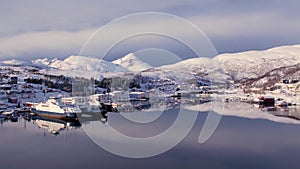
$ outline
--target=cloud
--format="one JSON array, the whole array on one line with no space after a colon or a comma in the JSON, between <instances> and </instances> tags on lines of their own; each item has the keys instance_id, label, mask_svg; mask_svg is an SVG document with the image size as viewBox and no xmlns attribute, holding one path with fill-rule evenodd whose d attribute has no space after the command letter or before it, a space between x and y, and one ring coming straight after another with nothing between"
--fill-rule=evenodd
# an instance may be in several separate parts
<instances>
[{"instance_id":1,"label":"cloud","mask_svg":"<svg viewBox=\"0 0 300 169\"><path fill-rule=\"evenodd\" d=\"M254 35L263 35L261 36L279 33L287 34L288 33L294 33L299 32L300 22L297 22L297 18L287 18L277 13L272 13L262 12L260 13L247 14L235 15L229 15L221 17L219 16L200 16L192 17L191 20L192 22L196 23L196 25L204 30L209 34L216 36L228 36L232 37L241 36L241 34L253 36Z\"/></svg>"},{"instance_id":2,"label":"cloud","mask_svg":"<svg viewBox=\"0 0 300 169\"><path fill-rule=\"evenodd\" d=\"M25 2L16 0L12 0L0 5L0 17L1 21L0 32L0 59L10 58L14 57L17 58L38 57L46 56L51 57L64 57L70 54L77 54L85 41L96 29L112 20L131 13L152 11L161 12L166 12L186 18L201 29L214 43L220 52L245 50L252 49L260 49L280 45L300 43L300 27L298 19L300 15L298 8L300 2L293 0L272 2L255 0L251 1L215 0L208 0L200 1L196 0L184 1L179 0L165 1L158 0L141 2L133 0L120 2L108 0L87 2L79 0L69 1L43 1L29 0ZM114 38L115 33L113 30L101 43L108 42ZM158 25L162 23L159 21L150 23ZM130 43L141 45L140 42L135 41ZM125 48L122 54L135 51L126 51ZM167 45L165 42L159 42L163 45ZM180 33L180 27L176 28ZM127 25L121 26L126 29ZM194 36L189 34L185 36Z\"/></svg>"},{"instance_id":3,"label":"cloud","mask_svg":"<svg viewBox=\"0 0 300 169\"><path fill-rule=\"evenodd\" d=\"M65 55L68 53L72 54L73 53L78 53L80 49L86 40L96 29L90 29L77 32L56 31L38 32L27 33L10 37L0 39L0 58L19 58L21 59L28 58L28 56L33 57L38 54L41 53L52 55Z\"/></svg>"},{"instance_id":4,"label":"cloud","mask_svg":"<svg viewBox=\"0 0 300 169\"><path fill-rule=\"evenodd\" d=\"M267 39L275 36L280 38L285 37L289 37L292 39L299 39L300 25L296 18L286 18L283 16L276 13L268 12L261 13L257 13L240 15L235 16L231 15L220 17L216 15L211 16L198 16L186 18L192 23L202 30L209 37L213 39L232 39L251 38L256 37L257 41L261 39ZM54 57L65 56L72 54L78 54L85 41L99 28L95 27L93 28L86 29L79 31L54 31L32 32L17 35L9 37L0 38L0 56L2 59L16 57L22 58L26 57L41 57L37 55L46 55ZM97 51L102 50L98 47L117 42L120 32L132 32L142 30L146 30L152 27L159 27L158 31L168 32L180 35L182 39L193 38L196 42L200 36L195 36L195 33L186 29L186 25L172 26L172 21L161 19L148 19L144 20L142 19L126 22L122 22L111 28L106 33L94 38L95 40L93 48ZM143 42L150 41L161 46L166 46L167 41L161 40L164 38L151 39L150 36L145 36L144 40L141 38L137 41L129 40L131 47L136 46L142 46ZM133 51L125 51L125 54ZM124 48L130 48L130 46L122 47ZM171 47L173 45L168 41ZM170 25L169 27L165 25Z\"/></svg>"},{"instance_id":5,"label":"cloud","mask_svg":"<svg viewBox=\"0 0 300 169\"><path fill-rule=\"evenodd\" d=\"M180 43L173 39L169 39L167 37L173 38L173 34L180 40L188 40L191 42L196 38L200 37L200 41L198 38L194 41L201 42L197 44L205 43L206 41L205 37L196 35L195 30L191 30L191 25L179 22L175 22L175 27L173 22L167 19L159 19L149 18L145 20L142 17L137 20L133 20L126 22L121 22L116 24L105 31L100 31L93 36L92 40L87 47L89 51L81 54L88 56L103 57L105 51L111 47L115 47L119 45L119 42L122 42L120 48L134 50L134 51L128 51L124 52L120 51L124 55L146 47L156 47L154 45L161 47L171 48ZM71 54L79 54L80 50L88 39L98 28L93 28L80 31L50 31L26 33L10 37L5 37L0 39L0 55L1 59L13 58L24 59L39 57L38 55L43 55L49 57L65 57ZM157 34L151 35L147 33L152 30L154 32L161 33L161 35ZM139 36L136 36L136 33L146 33ZM126 36L122 36L122 34L126 34ZM182 46L181 48L187 48Z\"/></svg>"},{"instance_id":6,"label":"cloud","mask_svg":"<svg viewBox=\"0 0 300 169\"><path fill-rule=\"evenodd\" d=\"M130 0L123 1L109 0L95 0L89 1L77 0L67 1L55 0L47 1L30 0L26 1L12 0L1 4L0 9L0 16L1 22L0 33L0 37L9 36L31 32L56 30L71 31L78 31L95 27L100 26L112 20L122 16L137 12L156 11L165 11L169 9L186 4L191 5L198 1L191 1L187 3L180 0L165 1L157 0L148 1Z\"/></svg>"}]
</instances>

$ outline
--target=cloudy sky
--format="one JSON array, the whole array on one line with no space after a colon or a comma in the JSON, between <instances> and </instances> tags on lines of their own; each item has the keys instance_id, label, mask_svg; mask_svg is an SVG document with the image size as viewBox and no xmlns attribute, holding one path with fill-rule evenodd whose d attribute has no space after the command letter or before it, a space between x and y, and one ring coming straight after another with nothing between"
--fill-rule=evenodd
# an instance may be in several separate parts
<instances>
[{"instance_id":1,"label":"cloudy sky","mask_svg":"<svg viewBox=\"0 0 300 169\"><path fill-rule=\"evenodd\" d=\"M0 60L15 58L23 60L34 58L56 58L54 57L64 58L70 55L77 55L88 38L99 28L118 18L129 14L145 12L160 12L169 13L183 18L189 21L198 27L211 41L219 53L236 52L250 50L259 50L277 46L286 45L300 44L300 10L298 10L300 2L296 0L268 0L264 1L258 0L247 1L239 0L192 0L188 1L176 0L153 0L149 1L133 0L128 1L105 0L100 1L92 0L88 1L72 0L67 0L63 1L59 0L44 1L34 0L20 1L14 0L6 1L2 0L0 7L0 18L1 22L0 31ZM110 59L114 59L126 54L132 52L146 48L162 48L178 55L184 55L189 58L192 54L181 48L174 42L169 39L163 39L148 35L142 37L133 37L129 39L123 44L119 44L119 47L110 53ZM109 41L109 37L115 35L112 30L103 41ZM128 29L125 24L119 29ZM155 22L158 26L161 22ZM100 47L102 42L98 42Z\"/></svg>"}]
</instances>

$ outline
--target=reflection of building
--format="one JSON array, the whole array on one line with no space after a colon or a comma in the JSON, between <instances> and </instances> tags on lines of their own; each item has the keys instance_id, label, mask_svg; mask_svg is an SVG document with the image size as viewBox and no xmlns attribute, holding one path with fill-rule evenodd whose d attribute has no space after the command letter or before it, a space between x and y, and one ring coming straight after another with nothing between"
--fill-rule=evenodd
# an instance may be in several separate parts
<instances>
[{"instance_id":1,"label":"reflection of building","mask_svg":"<svg viewBox=\"0 0 300 169\"><path fill-rule=\"evenodd\" d=\"M67 105L73 105L80 108L82 111L87 112L97 112L101 111L98 109L101 107L101 103L112 103L112 96L108 94L96 94L92 95L84 97L74 97L62 98L62 103L66 104Z\"/></svg>"},{"instance_id":2,"label":"reflection of building","mask_svg":"<svg viewBox=\"0 0 300 169\"><path fill-rule=\"evenodd\" d=\"M149 100L145 100L147 101L131 101L131 104L136 110L149 109L151 108L151 104L150 104Z\"/></svg>"},{"instance_id":3,"label":"reflection of building","mask_svg":"<svg viewBox=\"0 0 300 169\"><path fill-rule=\"evenodd\" d=\"M118 112L131 112L140 111L145 109L149 109L151 108L151 104L149 100L140 101L136 100L131 100L128 102L123 102L118 106L116 108Z\"/></svg>"},{"instance_id":4,"label":"reflection of building","mask_svg":"<svg viewBox=\"0 0 300 169\"><path fill-rule=\"evenodd\" d=\"M48 130L48 132L55 135L59 134L59 132L65 129L69 129L76 128L80 126L80 122L77 120L70 121L66 121L62 120L49 118L37 116L33 116L32 118L34 121L38 126L40 128Z\"/></svg>"},{"instance_id":5,"label":"reflection of building","mask_svg":"<svg viewBox=\"0 0 300 169\"><path fill-rule=\"evenodd\" d=\"M100 113L90 112L85 112L78 114L78 119L79 119L81 123L86 123L94 121L102 121L100 122L105 123L109 120L108 119L107 113L109 112L101 111Z\"/></svg>"}]
</instances>

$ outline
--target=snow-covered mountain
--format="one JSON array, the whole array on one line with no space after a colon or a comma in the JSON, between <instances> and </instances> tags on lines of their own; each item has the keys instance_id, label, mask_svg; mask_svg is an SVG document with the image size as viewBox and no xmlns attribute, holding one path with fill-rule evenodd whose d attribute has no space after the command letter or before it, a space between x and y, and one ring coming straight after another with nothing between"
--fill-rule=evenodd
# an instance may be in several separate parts
<instances>
[{"instance_id":1,"label":"snow-covered mountain","mask_svg":"<svg viewBox=\"0 0 300 169\"><path fill-rule=\"evenodd\" d=\"M142 72L148 76L167 77L172 76L178 79L189 79L195 76L223 81L232 79L236 82L241 83L251 80L260 79L264 76L263 79L268 79L268 72L277 69L275 72L282 70L277 68L285 67L283 71L288 72L295 65L300 64L300 45L295 45L291 46L283 46L260 51L252 51L237 53L225 54L221 54L212 59L208 58L194 58L182 61L174 64L162 66L157 68L152 68L149 64L145 63L131 53L123 57L112 62L90 57L82 56L71 56L63 60L57 59L40 59L32 60L30 64L23 61L11 60L1 62L1 64L7 65L32 66L39 67L40 69L60 71L55 73L70 72L76 73L84 72L85 74L90 74L94 72L110 74L112 77L114 73L121 72ZM274 76L274 73L270 73L270 76Z\"/></svg>"},{"instance_id":2,"label":"snow-covered mountain","mask_svg":"<svg viewBox=\"0 0 300 169\"><path fill-rule=\"evenodd\" d=\"M231 76L237 81L241 81L248 79L256 78L272 70L280 67L291 66L300 63L300 45L296 45L292 46L283 46L260 51L251 51L238 53L224 54L219 55L213 59L222 62L224 66L227 73Z\"/></svg>"},{"instance_id":3,"label":"snow-covered mountain","mask_svg":"<svg viewBox=\"0 0 300 169\"><path fill-rule=\"evenodd\" d=\"M132 53L129 53L129 54L123 57L112 62L113 64L120 65L134 72L138 72L151 68L151 66L146 63L142 61L138 58Z\"/></svg>"},{"instance_id":4,"label":"snow-covered mountain","mask_svg":"<svg viewBox=\"0 0 300 169\"><path fill-rule=\"evenodd\" d=\"M41 68L47 68L50 64L52 61L56 60L58 59L49 60L51 59L45 58L44 59L40 59L32 60L31 62L33 65L34 66Z\"/></svg>"},{"instance_id":5,"label":"snow-covered mountain","mask_svg":"<svg viewBox=\"0 0 300 169\"><path fill-rule=\"evenodd\" d=\"M41 59L33 60L32 63L33 64L39 67L44 68L49 67L47 68L52 68L62 70L75 70L79 71L100 72L123 72L128 71L127 69L121 66L113 64L113 63L103 60L96 58L89 57L83 56L69 56L69 57L63 60L56 59L50 60L46 58L45 59Z\"/></svg>"},{"instance_id":6,"label":"snow-covered mountain","mask_svg":"<svg viewBox=\"0 0 300 169\"><path fill-rule=\"evenodd\" d=\"M26 62L14 59L10 60L2 61L1 64L8 65L17 66L21 66L25 64L26 64Z\"/></svg>"},{"instance_id":7,"label":"snow-covered mountain","mask_svg":"<svg viewBox=\"0 0 300 169\"><path fill-rule=\"evenodd\" d=\"M211 79L217 80L224 81L229 78L228 76L224 74L224 71L222 66L221 63L216 60L214 60L210 58L194 58L185 60L182 61L174 64L162 66L158 68L160 69L167 72L174 72L175 76L176 74L191 75L195 75L205 77Z\"/></svg>"},{"instance_id":8,"label":"snow-covered mountain","mask_svg":"<svg viewBox=\"0 0 300 169\"><path fill-rule=\"evenodd\" d=\"M199 75L213 79L218 80L224 81L225 79L229 80L233 80L236 82L247 81L250 79L256 79L262 76L269 76L268 72L278 69L276 72L284 69L279 69L277 68L286 67L284 72L288 72L289 66L291 70L295 65L300 64L300 45L295 45L291 46L283 46L260 51L250 51L238 53L221 54L211 59L209 58L195 58L182 61L175 64L162 66L160 69L165 71L181 73L186 74L192 74Z\"/></svg>"}]
</instances>

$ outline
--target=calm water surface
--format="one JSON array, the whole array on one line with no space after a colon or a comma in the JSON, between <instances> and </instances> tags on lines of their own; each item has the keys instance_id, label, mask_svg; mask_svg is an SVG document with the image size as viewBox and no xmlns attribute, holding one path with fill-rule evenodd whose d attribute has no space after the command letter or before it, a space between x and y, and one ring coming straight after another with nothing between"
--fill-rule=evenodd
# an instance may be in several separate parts
<instances>
[{"instance_id":1,"label":"calm water surface","mask_svg":"<svg viewBox=\"0 0 300 169\"><path fill-rule=\"evenodd\" d=\"M1 124L0 129L0 156L1 168L6 169L28 168L35 169L61 169L71 168L75 169L122 168L147 168L151 169L156 168L219 168L217 169L227 168L299 168L300 146L300 125L286 124L278 123L265 120L241 118L237 117L223 116L221 121L216 131L210 139L203 144L198 144L198 138L207 113L199 113L197 120L193 128L187 137L177 146L166 153L153 157L141 159L131 159L117 156L106 151L99 147L89 138L81 127L61 131L56 135L50 133L47 129L39 128L37 122L33 120L27 121L20 116L18 122L7 121ZM128 135L140 137L153 136L168 128L177 116L177 111L173 109L163 113L161 117L153 122L146 124L130 123L118 113L108 113L109 123L119 131ZM88 122L83 122L83 125L88 125Z\"/></svg>"}]
</instances>

